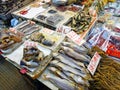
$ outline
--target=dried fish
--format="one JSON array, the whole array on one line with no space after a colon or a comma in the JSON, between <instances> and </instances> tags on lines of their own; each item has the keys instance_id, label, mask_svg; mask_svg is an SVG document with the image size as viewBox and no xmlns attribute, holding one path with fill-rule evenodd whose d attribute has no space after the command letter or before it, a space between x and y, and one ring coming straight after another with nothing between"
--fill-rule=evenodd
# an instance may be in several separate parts
<instances>
[{"instance_id":1,"label":"dried fish","mask_svg":"<svg viewBox=\"0 0 120 90\"><path fill-rule=\"evenodd\" d=\"M65 79L69 81L68 77L61 71L58 69L54 67L49 67L48 69L56 75L63 79Z\"/></svg>"},{"instance_id":2,"label":"dried fish","mask_svg":"<svg viewBox=\"0 0 120 90\"><path fill-rule=\"evenodd\" d=\"M79 53L86 53L88 51L84 46L80 46L73 44L69 42L62 42L62 45L68 47L72 48L73 50Z\"/></svg>"},{"instance_id":3,"label":"dried fish","mask_svg":"<svg viewBox=\"0 0 120 90\"><path fill-rule=\"evenodd\" d=\"M58 77L55 77L56 76L53 77L49 75L44 75L44 78L47 79L59 88L59 89L61 89L61 90L80 90L80 89L78 89L78 87L76 87L76 85L74 83L72 83L64 79L62 79ZM81 90L82 90L82 89Z\"/></svg>"},{"instance_id":4,"label":"dried fish","mask_svg":"<svg viewBox=\"0 0 120 90\"><path fill-rule=\"evenodd\" d=\"M56 42L51 40L46 39L42 39L42 42L40 42L44 45L49 46L54 46L52 45Z\"/></svg>"},{"instance_id":5,"label":"dried fish","mask_svg":"<svg viewBox=\"0 0 120 90\"><path fill-rule=\"evenodd\" d=\"M22 31L22 28L23 30L26 26L30 25L30 22L25 22L27 23L24 23L16 28L18 29L16 30Z\"/></svg>"},{"instance_id":6,"label":"dried fish","mask_svg":"<svg viewBox=\"0 0 120 90\"><path fill-rule=\"evenodd\" d=\"M85 67L81 65L80 67L77 62L73 59L63 54L60 54L54 58L58 59L57 60L65 64L77 69L81 71L85 71L84 67L85 69Z\"/></svg>"},{"instance_id":7,"label":"dried fish","mask_svg":"<svg viewBox=\"0 0 120 90\"><path fill-rule=\"evenodd\" d=\"M83 79L81 76L73 74L74 73L68 72L64 72L65 74L66 75L71 79L77 83L85 86L89 86L89 84L88 80Z\"/></svg>"},{"instance_id":8,"label":"dried fish","mask_svg":"<svg viewBox=\"0 0 120 90\"><path fill-rule=\"evenodd\" d=\"M41 42L43 38L44 39L45 38L43 34L41 33L36 32L34 33L30 36L30 38L32 41Z\"/></svg>"},{"instance_id":9,"label":"dried fish","mask_svg":"<svg viewBox=\"0 0 120 90\"><path fill-rule=\"evenodd\" d=\"M38 26L31 26L31 27L23 31L26 35L28 35L38 30L40 30L40 27Z\"/></svg>"},{"instance_id":10,"label":"dried fish","mask_svg":"<svg viewBox=\"0 0 120 90\"><path fill-rule=\"evenodd\" d=\"M62 50L64 50L65 54L66 54L71 57L75 59L76 60L78 60L87 64L90 62L90 59L89 59L83 55L76 52L71 49L72 48L67 47L63 46L65 47L61 46Z\"/></svg>"},{"instance_id":11,"label":"dried fish","mask_svg":"<svg viewBox=\"0 0 120 90\"><path fill-rule=\"evenodd\" d=\"M62 63L56 60L54 60L50 62L50 64L64 71L66 71L71 72L84 78L88 77L87 76L86 73L76 69L64 64L65 63Z\"/></svg>"},{"instance_id":12,"label":"dried fish","mask_svg":"<svg viewBox=\"0 0 120 90\"><path fill-rule=\"evenodd\" d=\"M35 62L32 61L34 60L28 61L22 60L22 62L21 63L26 66L30 68L34 68L39 66L39 63Z\"/></svg>"}]
</instances>

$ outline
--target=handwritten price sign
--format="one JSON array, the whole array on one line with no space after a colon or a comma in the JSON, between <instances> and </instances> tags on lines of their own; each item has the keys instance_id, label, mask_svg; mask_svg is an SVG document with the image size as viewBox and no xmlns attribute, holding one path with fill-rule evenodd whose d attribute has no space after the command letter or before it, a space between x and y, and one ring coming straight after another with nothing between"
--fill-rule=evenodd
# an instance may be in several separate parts
<instances>
[{"instance_id":1,"label":"handwritten price sign","mask_svg":"<svg viewBox=\"0 0 120 90\"><path fill-rule=\"evenodd\" d=\"M90 72L93 76L95 72L100 61L101 57L97 52L96 52L92 58L87 68Z\"/></svg>"},{"instance_id":2,"label":"handwritten price sign","mask_svg":"<svg viewBox=\"0 0 120 90\"><path fill-rule=\"evenodd\" d=\"M80 35L77 34L73 31L72 31L68 33L67 36L68 37L74 42L79 45L81 45L82 41L82 37L81 39Z\"/></svg>"},{"instance_id":3,"label":"handwritten price sign","mask_svg":"<svg viewBox=\"0 0 120 90\"><path fill-rule=\"evenodd\" d=\"M26 41L24 44L25 47L37 47L37 42L30 41Z\"/></svg>"},{"instance_id":4,"label":"handwritten price sign","mask_svg":"<svg viewBox=\"0 0 120 90\"><path fill-rule=\"evenodd\" d=\"M71 30L71 28L67 26L60 26L58 27L57 27L56 31L61 33L66 34L70 32Z\"/></svg>"}]
</instances>

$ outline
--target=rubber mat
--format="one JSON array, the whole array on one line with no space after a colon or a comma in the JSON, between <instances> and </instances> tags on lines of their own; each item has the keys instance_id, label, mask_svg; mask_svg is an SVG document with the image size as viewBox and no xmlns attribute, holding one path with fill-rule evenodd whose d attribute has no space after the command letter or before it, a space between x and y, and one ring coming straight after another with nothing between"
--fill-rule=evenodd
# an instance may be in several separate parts
<instances>
[{"instance_id":1,"label":"rubber mat","mask_svg":"<svg viewBox=\"0 0 120 90\"><path fill-rule=\"evenodd\" d=\"M33 85L28 82L29 81L25 79L22 74L20 74L19 70L9 62L4 59L4 58L0 56L0 90L35 90L37 89L33 86L35 85Z\"/></svg>"}]
</instances>

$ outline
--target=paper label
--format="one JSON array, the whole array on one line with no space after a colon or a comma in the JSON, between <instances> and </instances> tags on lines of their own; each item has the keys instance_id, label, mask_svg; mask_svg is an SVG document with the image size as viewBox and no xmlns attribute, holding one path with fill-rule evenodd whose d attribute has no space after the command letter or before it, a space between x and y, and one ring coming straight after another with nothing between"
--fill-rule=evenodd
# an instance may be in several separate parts
<instances>
[{"instance_id":1,"label":"paper label","mask_svg":"<svg viewBox=\"0 0 120 90\"><path fill-rule=\"evenodd\" d=\"M25 41L24 45L25 49L27 47L37 47L37 42L29 41Z\"/></svg>"},{"instance_id":2,"label":"paper label","mask_svg":"<svg viewBox=\"0 0 120 90\"><path fill-rule=\"evenodd\" d=\"M87 68L90 72L93 76L95 72L100 61L101 57L97 52L96 52L92 58Z\"/></svg>"},{"instance_id":3,"label":"paper label","mask_svg":"<svg viewBox=\"0 0 120 90\"><path fill-rule=\"evenodd\" d=\"M56 31L51 30L47 28L43 28L42 32L45 33L50 34L52 34Z\"/></svg>"},{"instance_id":4,"label":"paper label","mask_svg":"<svg viewBox=\"0 0 120 90\"><path fill-rule=\"evenodd\" d=\"M70 32L71 30L71 28L67 26L60 26L58 27L57 27L56 31L61 33L66 34Z\"/></svg>"},{"instance_id":5,"label":"paper label","mask_svg":"<svg viewBox=\"0 0 120 90\"><path fill-rule=\"evenodd\" d=\"M77 34L73 31L72 31L68 33L67 36L68 37L74 42L79 45L81 45L83 39L80 37L81 36Z\"/></svg>"}]
</instances>

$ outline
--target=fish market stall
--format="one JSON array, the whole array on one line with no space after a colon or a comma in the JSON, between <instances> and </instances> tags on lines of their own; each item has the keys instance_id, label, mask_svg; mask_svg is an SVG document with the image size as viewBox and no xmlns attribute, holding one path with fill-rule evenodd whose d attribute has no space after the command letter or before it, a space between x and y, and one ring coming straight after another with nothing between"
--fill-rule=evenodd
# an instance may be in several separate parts
<instances>
[{"instance_id":1,"label":"fish market stall","mask_svg":"<svg viewBox=\"0 0 120 90\"><path fill-rule=\"evenodd\" d=\"M24 20L18 24L14 27L0 31L0 48L4 57L8 60L12 62L15 66L19 68L21 73L29 75L32 79L36 79L52 90L103 90L119 90L120 88L120 29L120 1L118 0L106 0L82 0L78 3L66 4L62 5L55 5L55 0L53 4L47 0L39 0L32 3L14 12L13 11L13 16L20 17L24 19L31 19L34 21L28 20ZM54 30L46 26L50 26L57 29ZM85 7L79 7L83 5Z\"/></svg>"}]
</instances>

